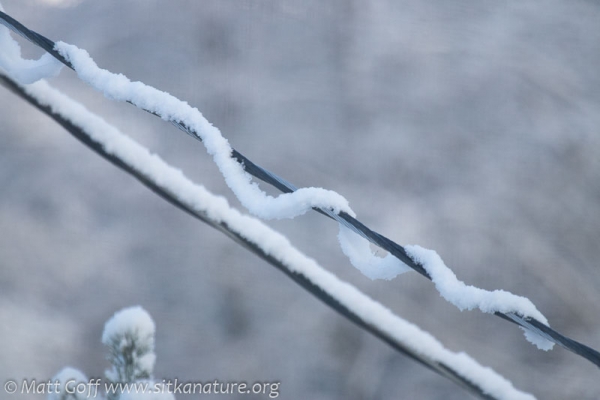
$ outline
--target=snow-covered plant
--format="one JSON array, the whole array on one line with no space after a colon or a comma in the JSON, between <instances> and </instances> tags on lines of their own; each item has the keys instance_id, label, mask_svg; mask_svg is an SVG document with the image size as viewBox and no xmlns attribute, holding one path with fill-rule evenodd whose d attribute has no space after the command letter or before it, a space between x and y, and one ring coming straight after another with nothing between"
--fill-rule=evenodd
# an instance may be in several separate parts
<instances>
[{"instance_id":1,"label":"snow-covered plant","mask_svg":"<svg viewBox=\"0 0 600 400\"><path fill-rule=\"evenodd\" d=\"M113 368L105 372L106 378L113 383L130 383L145 379L151 379L155 362L154 343L155 325L149 314L142 308L138 306L124 309L118 312L106 323L101 341L108 349L108 358Z\"/></svg>"},{"instance_id":2,"label":"snow-covered plant","mask_svg":"<svg viewBox=\"0 0 600 400\"><path fill-rule=\"evenodd\" d=\"M56 383L56 388L49 393L48 400L82 400L92 398L111 400L175 400L174 395L168 391L158 390L160 386L155 385L152 379L155 360L154 346L155 324L148 312L139 306L119 310L105 325L102 337L102 341L108 351L107 359L111 363L111 367L105 371L105 381L98 379L89 379L79 370L69 367L63 369L51 380Z\"/></svg>"}]
</instances>

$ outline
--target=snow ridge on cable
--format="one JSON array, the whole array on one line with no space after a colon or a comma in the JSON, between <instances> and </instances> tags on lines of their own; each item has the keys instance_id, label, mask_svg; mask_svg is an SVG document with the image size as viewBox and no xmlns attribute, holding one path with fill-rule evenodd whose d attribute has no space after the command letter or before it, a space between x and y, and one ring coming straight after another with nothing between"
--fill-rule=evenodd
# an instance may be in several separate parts
<instances>
[{"instance_id":1,"label":"snow ridge on cable","mask_svg":"<svg viewBox=\"0 0 600 400\"><path fill-rule=\"evenodd\" d=\"M281 267L294 276L301 276L331 300L328 304L334 308L343 307L351 317L387 341L437 372L468 388L483 399L502 399L533 400L533 395L518 390L506 379L488 367L484 367L465 353L455 353L447 349L434 337L413 324L393 314L390 310L320 266L293 246L286 237L273 230L257 219L230 207L226 199L213 194L200 185L193 183L182 173L99 117L91 113L82 105L50 86L46 81L42 80L26 87L14 89L21 90L37 105L65 125L77 127L80 135L85 135L88 143L93 143L95 150L118 161L118 165L130 172L134 172L136 177L162 191L163 196L174 200L188 211L201 214L206 221L213 226L222 225L232 236L243 239L267 259L276 260ZM116 315L106 330L102 340L122 331L131 316ZM144 333L154 331L154 323L147 317L135 311L135 318L141 321ZM154 360L149 356L141 365L150 365Z\"/></svg>"}]
</instances>

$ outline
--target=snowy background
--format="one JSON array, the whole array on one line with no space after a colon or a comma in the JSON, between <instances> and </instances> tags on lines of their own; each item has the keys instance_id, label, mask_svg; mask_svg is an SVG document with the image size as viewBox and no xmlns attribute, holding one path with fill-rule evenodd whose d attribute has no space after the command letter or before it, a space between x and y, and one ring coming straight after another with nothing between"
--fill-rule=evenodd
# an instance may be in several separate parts
<instances>
[{"instance_id":1,"label":"snowy background","mask_svg":"<svg viewBox=\"0 0 600 400\"><path fill-rule=\"evenodd\" d=\"M488 289L505 289L530 298L558 331L598 349L600 345L599 308L600 174L600 5L587 1L353 1L238 0L68 1L3 0L6 12L46 36L87 49L100 66L165 90L199 108L244 155L300 186L322 186L345 195L362 222L402 244L417 244L437 250L462 281ZM273 268L219 233L185 215L82 146L49 119L3 89L0 98L0 380L28 378L48 379L67 364L99 377L108 366L100 340L104 323L118 309L138 304L150 312L157 325L155 376L192 381L281 381L281 399L463 399L466 393L347 322ZM597 367L559 348L545 354L528 343L516 327L490 315L459 311L441 299L430 282L412 272L389 282L371 282L351 266L337 245L337 225L315 213L287 221L268 222L308 255L411 321L435 334L450 349L467 352L514 382L517 387L545 399L600 398ZM66 69L54 83L196 180L239 206L202 145L157 118L128 105L111 102L83 84ZM41 53L21 40L25 55L33 57Z\"/></svg>"}]
</instances>

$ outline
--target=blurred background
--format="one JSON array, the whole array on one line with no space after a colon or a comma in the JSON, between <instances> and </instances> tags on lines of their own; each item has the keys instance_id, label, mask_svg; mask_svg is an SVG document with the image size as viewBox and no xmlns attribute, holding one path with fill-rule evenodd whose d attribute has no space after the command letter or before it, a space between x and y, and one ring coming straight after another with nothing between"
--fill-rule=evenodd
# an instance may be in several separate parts
<instances>
[{"instance_id":1,"label":"blurred background","mask_svg":"<svg viewBox=\"0 0 600 400\"><path fill-rule=\"evenodd\" d=\"M600 209L600 74L600 4L592 1L528 1L306 0L143 0L65 1L3 0L5 11L39 33L87 49L100 66L166 91L196 106L246 156L299 186L318 186L335 190L346 197L362 222L401 244L417 244L436 250L462 281L488 289L504 289L530 298L558 331L600 350ZM2 88L0 112L0 379L48 379L65 366L77 367L90 377L100 377L108 366L100 340L104 322L123 306L142 305L157 323L155 376L159 379L281 382L280 399L464 399L467 393L354 326L291 282L288 278L223 235L185 215L88 150L48 118ZM466 352L541 399L600 399L597 367L561 348L545 353L526 342L520 330L496 317L475 312L461 312L441 299L432 284L413 272L389 282L368 280L351 266L338 248L336 224L314 212L294 220L267 222L320 264L440 339L449 349ZM191 178L240 207L201 145L161 120L125 104L114 103L82 84L67 68L52 83L186 173ZM33 59L42 53L21 39L24 55Z\"/></svg>"}]
</instances>

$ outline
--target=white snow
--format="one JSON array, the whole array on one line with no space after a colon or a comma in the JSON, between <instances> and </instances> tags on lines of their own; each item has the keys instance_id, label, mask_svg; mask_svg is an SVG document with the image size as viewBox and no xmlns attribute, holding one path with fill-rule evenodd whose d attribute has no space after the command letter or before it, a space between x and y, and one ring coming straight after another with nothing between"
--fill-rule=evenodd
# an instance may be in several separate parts
<instances>
[{"instance_id":1,"label":"white snow","mask_svg":"<svg viewBox=\"0 0 600 400\"><path fill-rule=\"evenodd\" d=\"M154 342L155 326L154 322L148 313L141 306L136 306L124 309L116 313L105 325L102 337L102 341L106 346L115 347L115 351L119 353L124 350L133 345L140 349L144 349L144 352L134 352L134 374L139 375L146 374L151 377L153 371L156 358L154 351ZM119 381L119 372L114 365L112 370L107 370L106 373L107 378L114 382Z\"/></svg>"},{"instance_id":2,"label":"white snow","mask_svg":"<svg viewBox=\"0 0 600 400\"><path fill-rule=\"evenodd\" d=\"M468 285L458 279L452 270L446 266L440 256L434 251L415 245L404 247L412 259L422 264L431 277L438 291L443 298L461 310L470 310L478 308L485 313L493 313L497 312L508 313L516 313L524 317L532 317L548 326L548 321L529 299L503 290L488 291L483 289ZM540 349L547 351L553 349L554 343L528 330L524 330L527 340L534 344Z\"/></svg>"},{"instance_id":3,"label":"white snow","mask_svg":"<svg viewBox=\"0 0 600 400\"><path fill-rule=\"evenodd\" d=\"M58 52L71 62L80 78L113 100L128 101L139 107L157 114L167 121L184 122L201 138L208 152L213 158L224 177L226 182L242 203L252 214L264 219L292 218L304 214L313 207L331 208L335 212L345 211L353 215L346 199L332 191L319 188L303 188L294 192L273 197L266 194L255 184L251 183L251 176L243 170L242 166L231 157L232 148L219 130L215 127L195 108L171 95L139 82L132 82L122 74L115 74L99 68L86 51L59 41L55 47Z\"/></svg>"},{"instance_id":4,"label":"white snow","mask_svg":"<svg viewBox=\"0 0 600 400\"><path fill-rule=\"evenodd\" d=\"M238 162L231 158L232 148L219 130L207 121L197 109L171 95L139 82L132 82L122 74L114 74L97 66L86 51L59 41L56 45L57 51L73 64L77 73L81 79L110 98L119 101L128 101L139 107L157 114L167 121L184 122L195 131L202 140L207 150L213 157L228 185L243 205L253 214L263 219L293 218L303 214L314 207L330 209L337 213L344 211L355 217L346 199L336 192L319 188L301 188L292 193L279 195L276 199L262 191L257 184L252 183L250 175L245 172ZM411 270L391 255L383 259L373 255L363 238L341 226L339 238L343 251L350 259L352 264L371 279L392 279L399 274Z\"/></svg>"},{"instance_id":5,"label":"white snow","mask_svg":"<svg viewBox=\"0 0 600 400\"><path fill-rule=\"evenodd\" d=\"M17 81L22 84L27 84L32 83L40 79L53 77L59 74L64 65L48 53L44 53L38 60L23 59L21 55L21 49L18 43L11 37L9 29L3 25L3 21L0 19L0 49L3 49L0 53L0 70ZM0 5L0 11L4 11L1 4Z\"/></svg>"},{"instance_id":6,"label":"white snow","mask_svg":"<svg viewBox=\"0 0 600 400\"><path fill-rule=\"evenodd\" d=\"M304 213L313 207L330 208L336 212L345 211L354 216L345 199L337 193L319 188L304 188L289 194L284 194L274 198L261 191L256 184L251 182L251 178L235 160L231 158L231 147L218 129L210 124L197 109L167 93L163 92L139 82L132 82L122 74L114 74L97 66L86 51L59 41L56 45L56 50L72 63L80 78L110 98L122 101L128 101L143 109L156 113L166 120L184 122L201 137L208 152L212 154L226 181L243 205L255 215L263 219L280 218L291 218ZM432 271L437 274L436 286L444 298L462 309L478 308L485 312L501 311L508 313L512 312L525 317L531 316L546 324L548 322L529 300L503 291L490 292L470 286L458 281L452 271L440 261L432 263ZM373 254L366 240L340 225L339 240L343 251L349 258L352 264L369 278L390 280L409 269L391 255L381 258ZM548 350L552 348L552 343L536 334L527 331L526 338L541 349ZM426 256L413 247L416 256Z\"/></svg>"},{"instance_id":7,"label":"white snow","mask_svg":"<svg viewBox=\"0 0 600 400\"><path fill-rule=\"evenodd\" d=\"M352 264L366 276L373 280L379 279L390 280L405 272L412 271L412 269L391 254L388 254L384 257L378 257L371 251L370 244L366 239L360 236L343 225L339 223L339 232L338 237L343 253L348 257Z\"/></svg>"},{"instance_id":8,"label":"white snow","mask_svg":"<svg viewBox=\"0 0 600 400\"><path fill-rule=\"evenodd\" d=\"M105 325L102 337L103 344L110 345L112 338L122 336L128 333L134 333L141 338L145 338L147 341L139 344L146 345L153 350L154 346L154 340L155 326L154 322L148 313L141 306L135 306L118 311Z\"/></svg>"},{"instance_id":9,"label":"white snow","mask_svg":"<svg viewBox=\"0 0 600 400\"><path fill-rule=\"evenodd\" d=\"M62 400L66 397L75 400L82 400L87 398L86 393L78 393L73 389L80 383L87 383L88 381L87 377L77 369L69 367L65 367L50 380L53 382L59 381L58 393L53 390L49 394L47 400ZM68 396L65 396L67 391L71 392L75 392Z\"/></svg>"},{"instance_id":10,"label":"white snow","mask_svg":"<svg viewBox=\"0 0 600 400\"><path fill-rule=\"evenodd\" d=\"M247 209L258 217L266 219L281 218L291 218L303 214L314 207L332 210L336 213L344 211L354 216L345 198L335 192L319 188L304 188L275 198L265 194L231 155L232 149L228 142L214 126L195 108L167 93L163 92L139 82L132 82L122 74L114 74L97 66L86 51L60 41L56 46L56 50L72 63L80 78L110 98L121 101L128 101L139 107L157 114L167 121L185 122L202 140L207 150L213 157L228 185ZM547 321L529 300L501 290L491 292L461 283L449 268L445 266L437 254L428 252L414 245L410 250L414 259L421 259L432 276L436 287L442 296L462 310L477 308L484 312L492 313L498 311L533 317L547 325ZM390 254L383 258L377 257L371 250L367 241L340 224L339 240L342 249L354 266L371 279L391 279L410 269ZM53 65L59 61L48 61L49 54L35 61L21 59L19 45L11 38L6 27L0 27L0 67L10 76L21 82L30 82L59 72ZM188 182L180 171L166 168L164 163L145 149L139 148L132 152L127 150L118 155L132 165L136 165L162 183L172 185L170 189L179 194L181 185L186 186ZM116 152L132 146L132 140L117 133L104 138L105 148L110 152ZM552 349L553 343L526 329L526 337L540 348L545 350ZM104 121L98 121L96 116L88 116L84 126L103 125ZM157 163L138 163L139 159L153 158ZM70 108L82 107L77 104L70 104ZM229 207L226 202L219 207ZM183 192L187 195L195 196L199 193L192 194ZM95 134L102 136L102 131Z\"/></svg>"},{"instance_id":11,"label":"white snow","mask_svg":"<svg viewBox=\"0 0 600 400\"><path fill-rule=\"evenodd\" d=\"M352 310L367 323L380 328L384 333L425 357L450 365L462 376L481 387L485 392L501 399L534 399L532 395L519 391L507 380L489 368L482 366L465 353L455 353L443 347L440 342L427 332L393 314L390 310L361 292L353 286L340 280L333 274L319 266L316 262L293 247L287 239L255 218L245 215L230 207L225 199L214 195L201 186L190 181L181 173L98 117L92 114L81 105L49 86L44 80L25 88L29 93L77 125L81 127L113 154L122 159L125 163L134 167L165 190L172 193L192 208L204 213L214 221L223 221L233 230L239 233L295 272L304 276L317 286L329 294L343 306ZM123 331L133 321L145 332L154 332L154 325L149 317L138 308L125 312L117 313L106 326L103 341L114 333Z\"/></svg>"}]
</instances>

